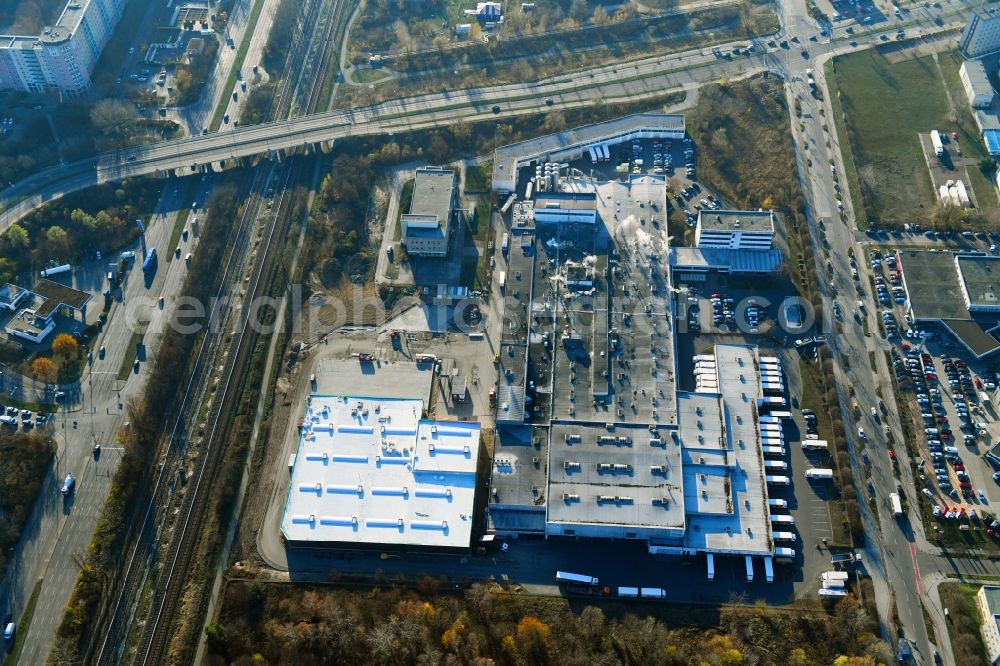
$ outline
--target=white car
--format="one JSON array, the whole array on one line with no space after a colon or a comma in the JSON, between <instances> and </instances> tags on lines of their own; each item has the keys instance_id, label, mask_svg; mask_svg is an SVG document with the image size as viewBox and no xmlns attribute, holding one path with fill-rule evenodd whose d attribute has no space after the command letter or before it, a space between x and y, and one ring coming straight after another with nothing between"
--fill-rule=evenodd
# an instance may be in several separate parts
<instances>
[{"instance_id":1,"label":"white car","mask_svg":"<svg viewBox=\"0 0 1000 666\"><path fill-rule=\"evenodd\" d=\"M64 483L62 487L60 492L64 495L69 495L72 491L74 486L75 480L72 474L69 472L65 478Z\"/></svg>"},{"instance_id":2,"label":"white car","mask_svg":"<svg viewBox=\"0 0 1000 666\"><path fill-rule=\"evenodd\" d=\"M859 426L858 429L858 437L863 440L867 440L867 436L863 428Z\"/></svg>"}]
</instances>

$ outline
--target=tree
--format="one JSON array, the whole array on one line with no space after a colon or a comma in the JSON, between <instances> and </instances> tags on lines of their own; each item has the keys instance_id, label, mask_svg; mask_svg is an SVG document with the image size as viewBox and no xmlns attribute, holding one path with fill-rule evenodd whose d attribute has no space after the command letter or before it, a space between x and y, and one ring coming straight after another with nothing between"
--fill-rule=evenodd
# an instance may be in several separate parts
<instances>
[{"instance_id":1,"label":"tree","mask_svg":"<svg viewBox=\"0 0 1000 666\"><path fill-rule=\"evenodd\" d=\"M205 627L206 641L207 647L210 653L222 655L226 655L226 634L224 626L218 623L214 623Z\"/></svg>"},{"instance_id":2,"label":"tree","mask_svg":"<svg viewBox=\"0 0 1000 666\"><path fill-rule=\"evenodd\" d=\"M58 226L53 226L48 229L46 233L46 238L50 251L59 257L65 259L70 257L70 248L69 237L66 231L62 228Z\"/></svg>"},{"instance_id":3,"label":"tree","mask_svg":"<svg viewBox=\"0 0 1000 666\"><path fill-rule=\"evenodd\" d=\"M31 369L32 375L38 380L47 383L52 383L56 381L58 372L56 364L49 357L38 357L32 362Z\"/></svg>"},{"instance_id":4,"label":"tree","mask_svg":"<svg viewBox=\"0 0 1000 666\"><path fill-rule=\"evenodd\" d=\"M54 354L60 357L65 361L71 360L76 357L78 349L78 344L75 338L71 335L63 333L57 336L54 341L52 346L52 350Z\"/></svg>"},{"instance_id":5,"label":"tree","mask_svg":"<svg viewBox=\"0 0 1000 666\"><path fill-rule=\"evenodd\" d=\"M90 112L91 122L100 133L110 147L117 148L129 145L135 133L138 117L138 113L132 105L117 99L105 99L94 105Z\"/></svg>"},{"instance_id":6,"label":"tree","mask_svg":"<svg viewBox=\"0 0 1000 666\"><path fill-rule=\"evenodd\" d=\"M989 174L997 169L997 164L996 160L990 157L984 157L977 161L977 164L980 170L985 174Z\"/></svg>"},{"instance_id":7,"label":"tree","mask_svg":"<svg viewBox=\"0 0 1000 666\"><path fill-rule=\"evenodd\" d=\"M517 625L516 633L520 650L528 659L529 663L543 663L548 661L547 645L551 634L550 626L533 616L524 616Z\"/></svg>"},{"instance_id":8,"label":"tree","mask_svg":"<svg viewBox=\"0 0 1000 666\"><path fill-rule=\"evenodd\" d=\"M5 236L5 238L9 246L13 249L22 249L28 246L29 242L29 236L27 230L18 224L13 224L8 230Z\"/></svg>"}]
</instances>

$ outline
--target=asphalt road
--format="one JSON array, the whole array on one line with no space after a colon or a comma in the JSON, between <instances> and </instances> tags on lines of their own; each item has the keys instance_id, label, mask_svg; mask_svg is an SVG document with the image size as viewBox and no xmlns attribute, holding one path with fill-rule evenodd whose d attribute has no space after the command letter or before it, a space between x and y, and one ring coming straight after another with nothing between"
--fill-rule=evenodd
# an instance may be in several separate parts
<instances>
[{"instance_id":1,"label":"asphalt road","mask_svg":"<svg viewBox=\"0 0 1000 666\"><path fill-rule=\"evenodd\" d=\"M0 597L17 618L25 607L37 580L43 581L34 617L25 637L21 663L43 663L67 603L110 488L110 480L122 456L115 442L116 432L127 422L126 402L142 395L147 374L145 362L123 382L116 378L124 359L136 356L131 344L131 326L138 321L150 321L144 340L148 357L154 356L175 295L181 287L185 271L184 260L167 261L168 245L178 210L189 203L183 200L187 188L167 188L146 231L147 248L156 248L159 259L156 275L148 287L141 269L141 253L130 270L124 286L124 297L113 305L106 328L94 344L94 348L105 347L104 359L96 353L85 371L78 391L69 393L72 403L54 417L53 434L57 443L56 460L46 478L39 499L31 515L22 538L12 555L12 563L0 586ZM66 500L58 491L67 472L72 472L76 478L75 492ZM182 241L184 252L192 251L198 239L191 234L188 241ZM95 459L93 448L97 442L103 447L99 458ZM197 195L203 200L209 183L203 183ZM160 294L166 298L163 311L156 302Z\"/></svg>"}]
</instances>

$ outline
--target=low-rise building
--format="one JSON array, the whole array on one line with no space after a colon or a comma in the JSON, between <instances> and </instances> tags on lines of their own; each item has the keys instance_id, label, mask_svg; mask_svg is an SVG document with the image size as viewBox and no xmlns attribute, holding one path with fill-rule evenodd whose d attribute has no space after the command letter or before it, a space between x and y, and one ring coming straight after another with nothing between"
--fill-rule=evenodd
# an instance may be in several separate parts
<instances>
[{"instance_id":1,"label":"low-rise building","mask_svg":"<svg viewBox=\"0 0 1000 666\"><path fill-rule=\"evenodd\" d=\"M976 358L982 359L1000 352L1000 330L995 303L998 294L994 292L992 271L1000 267L1000 258L963 253L934 252L923 250L898 250L896 254L898 268L906 295L906 305L909 315L915 326L937 326L951 334Z\"/></svg>"},{"instance_id":2,"label":"low-rise building","mask_svg":"<svg viewBox=\"0 0 1000 666\"><path fill-rule=\"evenodd\" d=\"M432 168L416 169L414 187L409 211L400 217L401 241L406 247L408 253L415 256L440 257L447 257L450 238L451 218L454 213L455 193L455 174L452 170Z\"/></svg>"},{"instance_id":3,"label":"low-rise building","mask_svg":"<svg viewBox=\"0 0 1000 666\"><path fill-rule=\"evenodd\" d=\"M993 88L990 82L983 62L979 60L967 60L960 66L960 77L971 106L976 109L988 108L993 102L995 95Z\"/></svg>"},{"instance_id":4,"label":"low-rise building","mask_svg":"<svg viewBox=\"0 0 1000 666\"><path fill-rule=\"evenodd\" d=\"M18 310L4 326L6 334L39 344L56 328L55 317L58 313L72 318L79 316L82 322L86 320L86 308L91 298L91 294L42 278L31 291L8 284L0 288L0 295L4 300L0 305L9 310Z\"/></svg>"},{"instance_id":5,"label":"low-rise building","mask_svg":"<svg viewBox=\"0 0 1000 666\"><path fill-rule=\"evenodd\" d=\"M994 666L1000 665L1000 586L983 585L977 593L976 599L981 618L981 629L986 648L988 663Z\"/></svg>"},{"instance_id":6,"label":"low-rise building","mask_svg":"<svg viewBox=\"0 0 1000 666\"><path fill-rule=\"evenodd\" d=\"M696 228L696 245L700 248L718 248L736 250L767 250L772 248L774 233L774 211L700 210Z\"/></svg>"}]
</instances>

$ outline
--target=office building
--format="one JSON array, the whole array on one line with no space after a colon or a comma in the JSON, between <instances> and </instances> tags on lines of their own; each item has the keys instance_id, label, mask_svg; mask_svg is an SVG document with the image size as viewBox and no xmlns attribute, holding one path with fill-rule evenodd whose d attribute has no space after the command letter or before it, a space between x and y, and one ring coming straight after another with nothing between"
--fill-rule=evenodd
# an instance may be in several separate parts
<instances>
[{"instance_id":1,"label":"office building","mask_svg":"<svg viewBox=\"0 0 1000 666\"><path fill-rule=\"evenodd\" d=\"M55 25L45 27L39 36L0 35L0 89L40 93L55 91L78 94L91 86L91 74L124 11L128 0L69 0Z\"/></svg>"},{"instance_id":2,"label":"office building","mask_svg":"<svg viewBox=\"0 0 1000 666\"><path fill-rule=\"evenodd\" d=\"M696 245L700 248L719 248L735 250L771 250L774 236L774 212L768 211L700 210L696 228Z\"/></svg>"},{"instance_id":3,"label":"office building","mask_svg":"<svg viewBox=\"0 0 1000 666\"><path fill-rule=\"evenodd\" d=\"M455 173L446 169L423 168L417 169L409 213L401 215L401 240L410 255L430 257L447 257L450 237L450 220L454 210L455 194Z\"/></svg>"},{"instance_id":4,"label":"office building","mask_svg":"<svg viewBox=\"0 0 1000 666\"><path fill-rule=\"evenodd\" d=\"M967 58L978 58L1000 50L1000 11L994 7L980 7L972 10L967 24L962 34L959 44L960 51Z\"/></svg>"}]
</instances>

